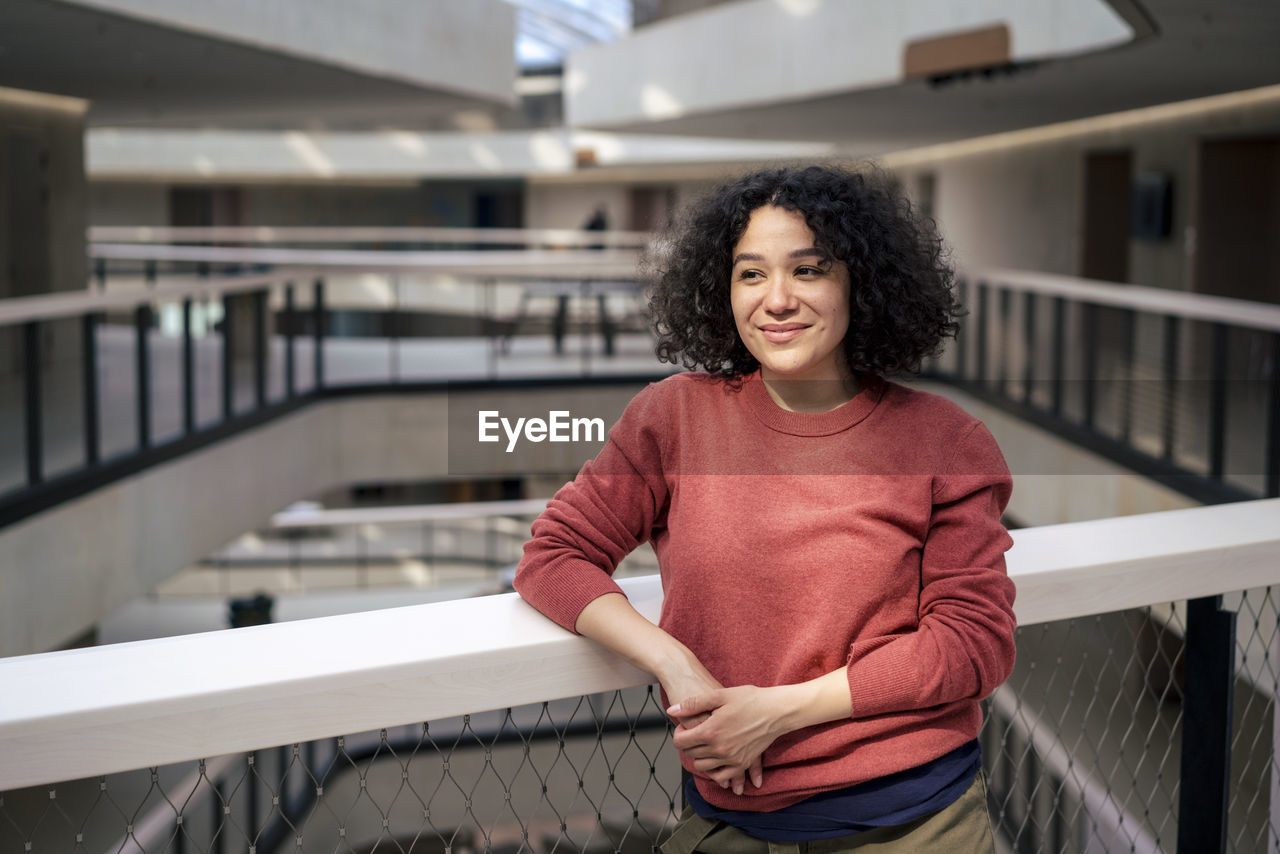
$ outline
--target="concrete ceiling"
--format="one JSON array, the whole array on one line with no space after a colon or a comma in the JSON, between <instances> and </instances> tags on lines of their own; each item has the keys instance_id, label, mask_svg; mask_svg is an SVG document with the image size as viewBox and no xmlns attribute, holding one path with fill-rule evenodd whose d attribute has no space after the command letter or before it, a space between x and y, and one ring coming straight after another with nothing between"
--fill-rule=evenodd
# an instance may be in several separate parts
<instances>
[{"instance_id":1,"label":"concrete ceiling","mask_svg":"<svg viewBox=\"0 0 1280 854\"><path fill-rule=\"evenodd\" d=\"M675 119L610 126L614 130L834 142L851 153L869 155L1280 83L1280 2L1270 0L1115 0L1110 3L1135 28L1136 40L1122 47L1018 69L1013 73L970 74L942 82L921 80L883 88L852 91L822 97L683 116Z\"/></svg>"},{"instance_id":2,"label":"concrete ceiling","mask_svg":"<svg viewBox=\"0 0 1280 854\"><path fill-rule=\"evenodd\" d=\"M472 129L509 123L510 106L440 86L420 85L309 58L154 23L137 18L50 0L0 0L0 86L90 99L89 124L100 126L232 127L239 128L351 128L393 126L426 130Z\"/></svg>"}]
</instances>

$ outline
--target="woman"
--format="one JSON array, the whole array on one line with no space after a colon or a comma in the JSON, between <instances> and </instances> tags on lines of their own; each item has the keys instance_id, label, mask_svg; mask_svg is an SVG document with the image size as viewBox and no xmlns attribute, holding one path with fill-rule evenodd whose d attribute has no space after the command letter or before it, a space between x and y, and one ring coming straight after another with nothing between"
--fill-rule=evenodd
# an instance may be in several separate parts
<instances>
[{"instance_id":1,"label":"woman","mask_svg":"<svg viewBox=\"0 0 1280 854\"><path fill-rule=\"evenodd\" d=\"M1012 589L1002 558L1011 541L999 520L1012 488L1005 462L985 426L945 399L889 382L885 375L914 371L956 329L953 278L936 237L884 183L833 167L760 171L721 188L694 206L655 262L652 302L662 358L706 371L680 374L646 388L628 406L598 457L556 495L534 526L514 583L524 599L563 626L604 644L659 680L677 727L673 741L690 776L685 814L664 849L667 853L759 851L802 842L822 850L994 851L976 738L981 721L979 702L1007 677L1014 663ZM658 556L665 596L657 627L636 613L609 575L623 556L647 539Z\"/></svg>"}]
</instances>

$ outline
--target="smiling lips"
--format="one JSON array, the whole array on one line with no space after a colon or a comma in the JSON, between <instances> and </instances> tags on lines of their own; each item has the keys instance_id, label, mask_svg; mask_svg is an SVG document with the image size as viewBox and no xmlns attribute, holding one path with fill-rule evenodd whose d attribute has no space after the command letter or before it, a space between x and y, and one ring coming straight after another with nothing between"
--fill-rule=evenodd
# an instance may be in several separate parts
<instances>
[{"instance_id":1,"label":"smiling lips","mask_svg":"<svg viewBox=\"0 0 1280 854\"><path fill-rule=\"evenodd\" d=\"M765 339L772 343L785 343L791 341L807 328L809 324L798 323L784 323L780 324L766 324L758 327Z\"/></svg>"}]
</instances>

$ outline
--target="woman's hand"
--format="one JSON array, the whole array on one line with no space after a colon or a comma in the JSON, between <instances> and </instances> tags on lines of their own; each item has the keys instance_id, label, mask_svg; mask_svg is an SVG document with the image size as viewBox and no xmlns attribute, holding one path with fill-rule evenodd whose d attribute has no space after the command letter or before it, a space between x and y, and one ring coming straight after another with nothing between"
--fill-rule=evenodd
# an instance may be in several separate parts
<instances>
[{"instance_id":1,"label":"woman's hand","mask_svg":"<svg viewBox=\"0 0 1280 854\"><path fill-rule=\"evenodd\" d=\"M757 788L763 786L761 754L780 736L805 727L849 717L851 705L846 671L842 668L803 683L770 687L742 686L718 689L685 699L667 710L668 714L682 721L673 738L673 744L686 756L692 759L694 768L739 795L743 793L745 777Z\"/></svg>"},{"instance_id":2,"label":"woman's hand","mask_svg":"<svg viewBox=\"0 0 1280 854\"><path fill-rule=\"evenodd\" d=\"M725 788L732 788L735 794L743 794L747 778L757 789L763 785L761 757L765 749L778 737L788 731L784 722L787 717L784 688L760 688L753 685L719 689L688 698L668 708L668 714L682 721L673 738L673 745L693 761L694 769L705 774Z\"/></svg>"},{"instance_id":3,"label":"woman's hand","mask_svg":"<svg viewBox=\"0 0 1280 854\"><path fill-rule=\"evenodd\" d=\"M722 690L722 685L702 664L688 648L639 614L621 594L611 593L599 597L588 604L579 615L575 628L579 633L600 643L622 656L632 664L657 678L669 702L676 705L687 704L693 698ZM708 713L691 711L686 714L670 715L680 728L689 729L705 721ZM717 775L727 781L721 785L731 786L740 793L745 787L747 768ZM760 785L759 770L757 766L756 785Z\"/></svg>"}]
</instances>

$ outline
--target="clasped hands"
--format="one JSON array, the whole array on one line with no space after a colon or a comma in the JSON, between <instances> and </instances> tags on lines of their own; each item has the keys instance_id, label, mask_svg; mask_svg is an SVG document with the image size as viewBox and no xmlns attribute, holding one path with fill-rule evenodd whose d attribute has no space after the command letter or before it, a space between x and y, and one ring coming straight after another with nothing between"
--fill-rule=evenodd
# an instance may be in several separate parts
<instances>
[{"instance_id":1,"label":"clasped hands","mask_svg":"<svg viewBox=\"0 0 1280 854\"><path fill-rule=\"evenodd\" d=\"M683 755L691 760L694 769L739 795L744 794L748 779L755 788L763 786L762 753L775 739L787 731L782 722L784 715L778 689L746 685L729 688L719 687L682 698L667 709L667 713L677 724L672 743Z\"/></svg>"}]
</instances>

